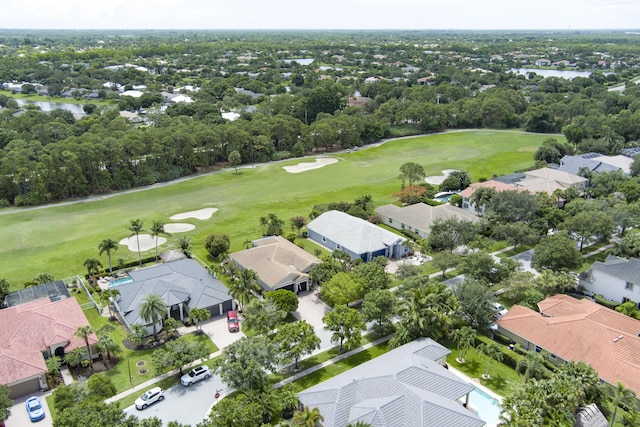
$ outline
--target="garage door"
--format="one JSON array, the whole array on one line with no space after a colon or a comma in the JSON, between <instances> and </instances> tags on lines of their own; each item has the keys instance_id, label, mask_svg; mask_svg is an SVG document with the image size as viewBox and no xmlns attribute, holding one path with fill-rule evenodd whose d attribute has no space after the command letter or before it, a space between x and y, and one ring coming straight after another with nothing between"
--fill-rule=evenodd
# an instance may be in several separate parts
<instances>
[{"instance_id":1,"label":"garage door","mask_svg":"<svg viewBox=\"0 0 640 427\"><path fill-rule=\"evenodd\" d=\"M33 394L40 391L40 385L38 377L9 387L10 393L10 398L14 398L27 395Z\"/></svg>"}]
</instances>

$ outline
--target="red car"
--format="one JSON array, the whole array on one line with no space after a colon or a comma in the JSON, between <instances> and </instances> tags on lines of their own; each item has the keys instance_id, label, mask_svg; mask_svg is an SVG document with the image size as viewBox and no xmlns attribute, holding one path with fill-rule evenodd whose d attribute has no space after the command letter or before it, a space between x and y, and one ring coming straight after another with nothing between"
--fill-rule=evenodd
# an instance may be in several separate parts
<instances>
[{"instance_id":1,"label":"red car","mask_svg":"<svg viewBox=\"0 0 640 427\"><path fill-rule=\"evenodd\" d=\"M231 310L227 312L228 330L231 332L238 332L240 329L240 327L238 319L237 314L235 311Z\"/></svg>"}]
</instances>

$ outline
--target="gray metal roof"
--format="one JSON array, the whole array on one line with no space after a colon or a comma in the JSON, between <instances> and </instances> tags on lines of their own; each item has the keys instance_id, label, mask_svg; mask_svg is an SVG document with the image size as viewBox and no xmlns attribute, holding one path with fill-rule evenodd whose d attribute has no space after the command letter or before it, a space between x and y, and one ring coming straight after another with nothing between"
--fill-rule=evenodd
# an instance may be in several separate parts
<instances>
[{"instance_id":1,"label":"gray metal roof","mask_svg":"<svg viewBox=\"0 0 640 427\"><path fill-rule=\"evenodd\" d=\"M117 300L129 324L139 323L144 324L139 317L138 309L141 302L147 295L154 294L160 295L166 302L167 307L184 302L188 308L207 308L231 300L227 289L223 283L209 274L206 269L193 259L183 259L131 272L128 274L134 281L113 287L121 293Z\"/></svg>"},{"instance_id":2,"label":"gray metal roof","mask_svg":"<svg viewBox=\"0 0 640 427\"><path fill-rule=\"evenodd\" d=\"M558 170L578 175L580 169L584 167L593 172L600 173L621 170L620 168L596 159L596 157L602 157L602 155L597 153L588 153L591 154L597 154L597 156L591 157L584 157L584 155L578 156L564 156L561 161L561 164L558 168Z\"/></svg>"},{"instance_id":3,"label":"gray metal roof","mask_svg":"<svg viewBox=\"0 0 640 427\"><path fill-rule=\"evenodd\" d=\"M351 422L364 421L374 426L385 427L422 427L429 426L448 427L480 427L486 425L475 413L464 407L458 399L474 389L473 385L459 378L440 365L437 361L426 359L427 355L445 357L450 351L433 340L423 338L402 346L302 392L298 396L303 404L310 407L318 407L324 417L324 427L343 426Z\"/></svg>"},{"instance_id":4,"label":"gray metal roof","mask_svg":"<svg viewBox=\"0 0 640 427\"><path fill-rule=\"evenodd\" d=\"M352 216L340 211L332 210L323 213L308 224L307 228L327 238L354 253L359 254L374 252L395 245L403 243L406 239L396 234L386 230L362 219Z\"/></svg>"}]
</instances>

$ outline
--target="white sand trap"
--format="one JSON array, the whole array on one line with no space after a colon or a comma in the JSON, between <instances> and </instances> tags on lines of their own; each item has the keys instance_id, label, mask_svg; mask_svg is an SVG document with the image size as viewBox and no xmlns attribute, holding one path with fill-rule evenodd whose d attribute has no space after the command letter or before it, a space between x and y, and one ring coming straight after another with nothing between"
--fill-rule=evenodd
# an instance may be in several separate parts
<instances>
[{"instance_id":1,"label":"white sand trap","mask_svg":"<svg viewBox=\"0 0 640 427\"><path fill-rule=\"evenodd\" d=\"M170 217L171 220L182 220L190 218L193 218L201 220L206 220L211 218L212 214L219 210L216 208L205 208L203 209L177 214Z\"/></svg>"},{"instance_id":2,"label":"white sand trap","mask_svg":"<svg viewBox=\"0 0 640 427\"><path fill-rule=\"evenodd\" d=\"M324 166L338 162L338 160L334 158L316 158L314 162L301 162L296 165L288 166L284 166L283 169L290 173L298 173L310 170L317 169L324 167Z\"/></svg>"},{"instance_id":3,"label":"white sand trap","mask_svg":"<svg viewBox=\"0 0 640 427\"><path fill-rule=\"evenodd\" d=\"M447 170L442 170L443 175L439 176L429 176L425 178L425 181L429 184L435 185L439 185L449 176L451 172L458 170L456 169L445 169Z\"/></svg>"},{"instance_id":4,"label":"white sand trap","mask_svg":"<svg viewBox=\"0 0 640 427\"><path fill-rule=\"evenodd\" d=\"M195 225L190 224L186 223L168 223L170 224L165 224L164 227L165 232L170 233L177 233L186 232L195 229Z\"/></svg>"},{"instance_id":5,"label":"white sand trap","mask_svg":"<svg viewBox=\"0 0 640 427\"><path fill-rule=\"evenodd\" d=\"M141 252L150 250L155 249L156 245L156 238L148 234L141 234L137 237L139 237L140 250ZM127 238L122 239L118 244L126 245L130 251L137 252L138 250L138 241L135 235ZM167 239L159 236L157 240L158 247L159 246L166 243Z\"/></svg>"}]
</instances>

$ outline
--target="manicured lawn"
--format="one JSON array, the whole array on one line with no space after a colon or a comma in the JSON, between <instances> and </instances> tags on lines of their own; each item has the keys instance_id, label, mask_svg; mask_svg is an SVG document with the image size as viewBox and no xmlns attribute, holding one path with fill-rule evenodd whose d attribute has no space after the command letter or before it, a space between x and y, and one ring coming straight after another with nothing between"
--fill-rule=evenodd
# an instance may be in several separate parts
<instances>
[{"instance_id":1,"label":"manicured lawn","mask_svg":"<svg viewBox=\"0 0 640 427\"><path fill-rule=\"evenodd\" d=\"M51 102L75 104L83 105L87 104L102 105L117 105L117 100L94 100L80 99L60 97L51 97L42 95L32 94L14 94L13 92L4 90L0 90L0 95L4 95L11 98L22 99L30 101Z\"/></svg>"},{"instance_id":2,"label":"manicured lawn","mask_svg":"<svg viewBox=\"0 0 640 427\"><path fill-rule=\"evenodd\" d=\"M196 177L173 184L77 204L55 206L44 209L0 209L0 233L3 237L3 244L0 248L0 277L8 280L13 290L42 273L47 272L60 279L84 272L83 261L88 258L97 258L106 266L107 254L99 255L98 246L103 239L110 238L118 241L129 236L128 226L131 220L142 219L147 230L153 220L169 223L171 215L208 207L220 209L209 220L187 219L179 222L195 224L195 230L170 236L160 250L175 248L177 237L181 235L191 238L195 256L212 263L203 246L205 238L210 233L225 233L231 238L231 251L242 250L243 242L260 237L260 217L275 213L289 225L289 218L298 215L308 216L315 204L351 200L366 194L370 194L377 206L394 201L391 195L400 189L399 167L409 161L422 164L427 175L440 175L442 169L455 168L468 170L473 180L508 173L531 166L533 153L548 135L482 130L425 136L391 141L379 146L333 155L341 161L323 168L296 174L286 173L281 166L296 164L303 160L297 159L240 169L237 175L231 170ZM127 261L137 260L137 254L120 245L119 250L111 255L115 265L120 257ZM313 252L312 245L305 241L305 247Z\"/></svg>"},{"instance_id":3,"label":"manicured lawn","mask_svg":"<svg viewBox=\"0 0 640 427\"><path fill-rule=\"evenodd\" d=\"M389 351L387 343L382 343L333 364L332 364L292 382L293 388L297 393L339 374L381 355Z\"/></svg>"},{"instance_id":4,"label":"manicured lawn","mask_svg":"<svg viewBox=\"0 0 640 427\"><path fill-rule=\"evenodd\" d=\"M486 371L487 363L487 359L485 355L473 348L468 349L465 358L465 364L460 364L455 360L458 354L456 346L449 343L442 342L442 344L447 346L453 352L446 357L448 364L471 378L478 378L481 384L487 387L501 396L507 396L519 385L523 383L523 376L508 366L494 360L491 365L490 374L491 378L488 380L482 379L482 374Z\"/></svg>"},{"instance_id":5,"label":"manicured lawn","mask_svg":"<svg viewBox=\"0 0 640 427\"><path fill-rule=\"evenodd\" d=\"M118 357L118 361L116 365L112 366L108 363L109 369L106 373L111 379L119 393L167 371L156 372L151 362L151 356L154 350L129 350L121 345L122 352ZM103 324L110 321L104 317L100 316L96 309L89 310L85 310L85 314L94 330L98 328ZM188 340L196 341L204 343L209 349L209 353L215 353L218 349L206 335L187 334L183 337ZM114 322L115 329L111 336L116 342L121 344L126 337L126 333L120 325ZM129 378L129 370L131 373L131 381ZM146 373L141 369L147 369ZM111 363L116 363L113 359ZM138 367L138 362L142 365ZM103 362L94 362L100 364Z\"/></svg>"}]
</instances>

